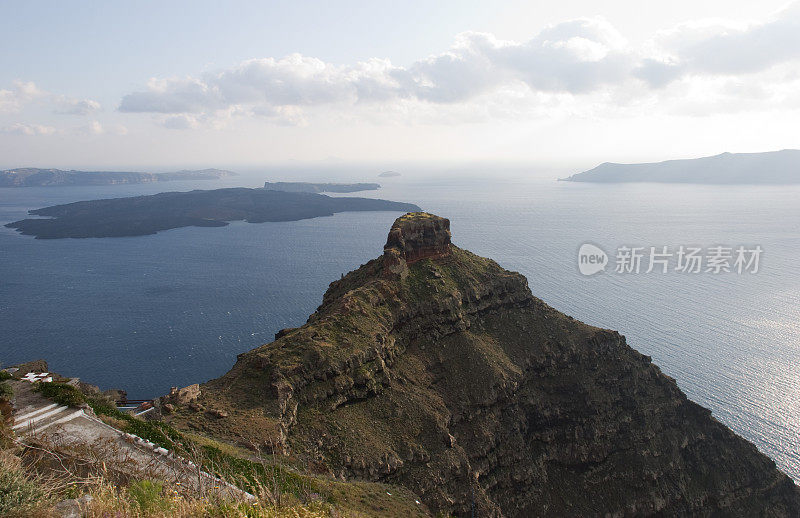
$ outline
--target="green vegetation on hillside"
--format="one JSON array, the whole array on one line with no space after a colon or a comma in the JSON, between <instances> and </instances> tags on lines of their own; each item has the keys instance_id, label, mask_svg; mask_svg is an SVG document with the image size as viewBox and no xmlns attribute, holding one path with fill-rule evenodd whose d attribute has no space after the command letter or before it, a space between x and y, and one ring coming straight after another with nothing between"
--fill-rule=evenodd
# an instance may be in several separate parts
<instances>
[{"instance_id":1,"label":"green vegetation on hillside","mask_svg":"<svg viewBox=\"0 0 800 518\"><path fill-rule=\"evenodd\" d=\"M337 511L354 517L424 515L414 496L404 489L379 484L336 481L327 476L308 473L307 466L294 465L286 457L250 452L203 436L182 432L159 420L144 420L118 410L114 403L101 394L88 394L66 383L38 383L35 390L59 404L74 406L87 405L108 424L152 442L192 461L204 470L257 496L257 502L212 501L198 495L187 494L185 488L168 486L161 480L135 480L121 486L111 479L99 481L91 488L93 516L102 516L104 512L126 516L142 516L153 517L170 516L271 517L296 516L305 517L330 516ZM46 508L59 499L76 496L72 482L56 490L43 481L20 472L14 481L21 488L40 487L41 491L25 493L33 503L32 507Z\"/></svg>"}]
</instances>

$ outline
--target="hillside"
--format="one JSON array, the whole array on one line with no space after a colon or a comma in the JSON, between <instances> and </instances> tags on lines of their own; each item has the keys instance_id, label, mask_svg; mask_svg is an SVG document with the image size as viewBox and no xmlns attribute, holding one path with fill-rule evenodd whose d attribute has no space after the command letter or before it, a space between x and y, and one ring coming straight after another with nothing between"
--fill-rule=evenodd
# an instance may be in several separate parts
<instances>
[{"instance_id":1,"label":"hillside","mask_svg":"<svg viewBox=\"0 0 800 518\"><path fill-rule=\"evenodd\" d=\"M89 517L194 518L207 517L268 518L391 517L404 518L429 516L428 510L405 488L378 483L341 481L320 474L286 457L236 448L193 433L182 433L152 418L149 411L122 412L114 405L119 391L100 392L97 387L51 372L43 359L0 370L0 516L7 518L57 517ZM51 382L26 382L31 374L46 371Z\"/></svg>"},{"instance_id":2,"label":"hillside","mask_svg":"<svg viewBox=\"0 0 800 518\"><path fill-rule=\"evenodd\" d=\"M800 150L783 150L774 152L756 153L724 153L713 156L694 159L674 160L655 163L622 164L614 163L604 163L590 170L570 176L564 181L606 183L645 182L707 184L800 184Z\"/></svg>"},{"instance_id":3,"label":"hillside","mask_svg":"<svg viewBox=\"0 0 800 518\"><path fill-rule=\"evenodd\" d=\"M769 459L712 417L710 411L688 400L675 383L615 332L585 325L553 309L532 295L525 277L451 244L448 220L420 212L400 217L391 228L383 255L332 283L318 309L301 328L281 330L274 342L240 355L235 366L222 377L202 385L181 401L162 399L161 412L173 425L252 449L280 452L339 478L398 484L416 493L433 512L495 517L562 516L692 515L793 516L800 514L800 490Z\"/></svg>"}]
</instances>

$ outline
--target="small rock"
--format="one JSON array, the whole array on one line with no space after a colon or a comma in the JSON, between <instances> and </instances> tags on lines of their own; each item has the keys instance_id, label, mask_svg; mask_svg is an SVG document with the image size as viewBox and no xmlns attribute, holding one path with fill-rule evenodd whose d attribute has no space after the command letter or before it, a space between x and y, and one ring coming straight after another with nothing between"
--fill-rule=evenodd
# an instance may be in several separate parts
<instances>
[{"instance_id":1,"label":"small rock","mask_svg":"<svg viewBox=\"0 0 800 518\"><path fill-rule=\"evenodd\" d=\"M85 495L77 499L70 499L62 501L55 505L55 509L61 518L80 518L82 515L84 510L93 499L90 495Z\"/></svg>"},{"instance_id":2,"label":"small rock","mask_svg":"<svg viewBox=\"0 0 800 518\"><path fill-rule=\"evenodd\" d=\"M220 409L215 409L213 408L208 410L208 413L215 417L220 418L224 418L228 417L229 414L225 411Z\"/></svg>"},{"instance_id":3,"label":"small rock","mask_svg":"<svg viewBox=\"0 0 800 518\"><path fill-rule=\"evenodd\" d=\"M178 389L173 387L170 392L169 396L173 401L179 405L185 405L195 401L201 395L199 384L193 384L184 388Z\"/></svg>"}]
</instances>

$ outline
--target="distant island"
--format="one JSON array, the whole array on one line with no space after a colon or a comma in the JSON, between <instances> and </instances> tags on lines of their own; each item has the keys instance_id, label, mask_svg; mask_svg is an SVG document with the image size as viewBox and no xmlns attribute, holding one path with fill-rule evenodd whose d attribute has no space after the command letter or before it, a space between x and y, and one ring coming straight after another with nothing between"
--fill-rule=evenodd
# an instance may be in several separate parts
<instances>
[{"instance_id":1,"label":"distant island","mask_svg":"<svg viewBox=\"0 0 800 518\"><path fill-rule=\"evenodd\" d=\"M129 172L111 171L85 171L35 168L19 168L0 171L0 187L74 186L99 185L138 184L165 181L188 180L212 180L230 176L234 176L238 173L218 169L184 170L168 173Z\"/></svg>"},{"instance_id":2,"label":"distant island","mask_svg":"<svg viewBox=\"0 0 800 518\"><path fill-rule=\"evenodd\" d=\"M800 150L782 150L773 152L755 153L724 153L713 156L694 159L674 160L655 163L624 164L612 163L604 163L590 170L562 179L565 181L607 183L640 182L709 184L800 184Z\"/></svg>"},{"instance_id":3,"label":"distant island","mask_svg":"<svg viewBox=\"0 0 800 518\"><path fill-rule=\"evenodd\" d=\"M230 221L244 220L251 223L293 221L331 215L338 212L359 211L390 211L407 212L420 210L417 205L376 199L343 197L336 198L314 193L295 193L261 189L239 188L227 188L214 190L198 190L187 192L167 192L154 195L86 201L48 207L29 211L29 214L48 218L21 220L4 225L27 235L32 235L40 239L140 236L154 234L159 231L188 226L209 227L225 226Z\"/></svg>"},{"instance_id":4,"label":"distant island","mask_svg":"<svg viewBox=\"0 0 800 518\"><path fill-rule=\"evenodd\" d=\"M396 177L401 176L401 173L393 171L386 171L381 173L377 176L386 178L387 177Z\"/></svg>"},{"instance_id":5,"label":"distant island","mask_svg":"<svg viewBox=\"0 0 800 518\"><path fill-rule=\"evenodd\" d=\"M376 190L380 188L380 184L374 183L353 183L349 184L343 183L319 183L297 182L265 182L264 189L276 191L289 192L322 193L320 192L347 193L368 190Z\"/></svg>"}]
</instances>

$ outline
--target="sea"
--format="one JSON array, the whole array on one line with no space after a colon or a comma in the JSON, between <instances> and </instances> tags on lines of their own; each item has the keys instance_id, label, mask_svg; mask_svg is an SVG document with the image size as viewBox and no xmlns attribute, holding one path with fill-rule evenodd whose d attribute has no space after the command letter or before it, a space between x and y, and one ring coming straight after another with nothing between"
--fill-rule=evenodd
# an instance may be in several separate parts
<instances>
[{"instance_id":1,"label":"sea","mask_svg":"<svg viewBox=\"0 0 800 518\"><path fill-rule=\"evenodd\" d=\"M399 177L376 179L377 172L352 174L343 166L333 170L264 170L222 180L110 186L0 189L0 224L24 218L30 209L74 201L226 186L261 186L265 180L380 181L382 189L352 194L415 203L427 211L450 218L454 243L527 276L533 295L579 320L623 333L632 347L649 356L691 399L712 410L713 415L774 459L779 468L800 482L800 186L721 186L653 184L592 184L555 181L555 177L486 167L479 173L410 171ZM278 329L302 325L320 303L328 283L382 253L388 230L398 212L348 213L294 222L251 224L239 221L220 228L181 228L147 236L120 238L39 240L2 227L0 231L0 363L7 365L43 357L52 370L105 388L123 388L133 400L165 395L172 386L183 386L221 376L234 364L237 355L272 340ZM677 271L675 262L648 270L651 248L676 255L680 247L700 249L707 262L714 247L763 251L743 270L701 272ZM577 257L583 244L590 244L608 255L605 269L593 275L582 275ZM627 249L642 249L639 273L624 257Z\"/></svg>"}]
</instances>

